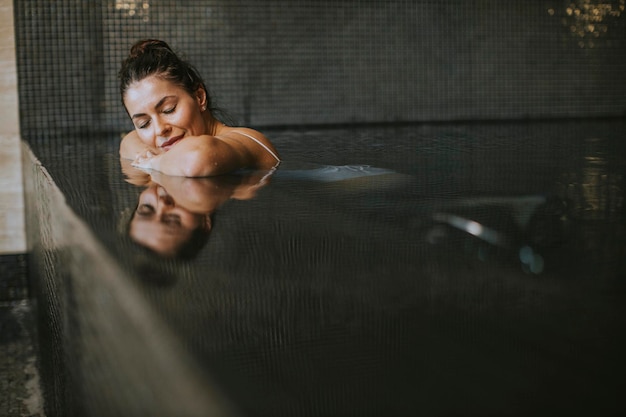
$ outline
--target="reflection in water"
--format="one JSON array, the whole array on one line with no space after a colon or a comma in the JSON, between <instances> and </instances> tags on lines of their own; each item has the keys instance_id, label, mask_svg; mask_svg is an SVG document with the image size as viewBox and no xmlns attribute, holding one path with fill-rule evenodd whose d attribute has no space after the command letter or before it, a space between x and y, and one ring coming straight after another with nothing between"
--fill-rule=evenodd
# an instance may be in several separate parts
<instances>
[{"instance_id":1,"label":"reflection in water","mask_svg":"<svg viewBox=\"0 0 626 417\"><path fill-rule=\"evenodd\" d=\"M146 187L139 196L138 203L126 225L126 231L133 241L163 257L186 259L194 257L207 241L211 230L213 221L212 217L217 208L230 199L244 200L253 198L258 190L267 184L273 172L260 171L238 174L201 178L174 177L155 172L148 173L136 169L130 165L129 161L122 161L122 168L129 183Z\"/></svg>"},{"instance_id":2,"label":"reflection in water","mask_svg":"<svg viewBox=\"0 0 626 417\"><path fill-rule=\"evenodd\" d=\"M561 23L566 27L573 37L578 38L578 45L582 48L595 48L598 38L606 35L609 31L610 20L618 18L624 14L626 0L601 1L583 0L574 0L563 10L556 10L553 8L548 9L548 12L551 16L556 15L562 16Z\"/></svg>"},{"instance_id":3,"label":"reflection in water","mask_svg":"<svg viewBox=\"0 0 626 417\"><path fill-rule=\"evenodd\" d=\"M150 186L140 194L138 204L130 220L128 232L130 237L136 242L165 257L188 257L199 249L210 233L211 227L211 213L198 213L188 210L173 199L166 189L157 184Z\"/></svg>"},{"instance_id":4,"label":"reflection in water","mask_svg":"<svg viewBox=\"0 0 626 417\"><path fill-rule=\"evenodd\" d=\"M605 148L606 142L597 138L591 138L586 141L586 148L579 173L569 173L564 175L562 185L563 189L562 193L572 204L572 209L578 217L589 219L618 220L623 213L623 173L613 171L609 162L610 152Z\"/></svg>"},{"instance_id":5,"label":"reflection in water","mask_svg":"<svg viewBox=\"0 0 626 417\"><path fill-rule=\"evenodd\" d=\"M560 244L564 239L567 218L565 205L561 200L541 195L507 197L471 197L443 200L429 208L415 211L415 207L409 204L409 215L416 218L416 240L439 246L453 242L458 237L451 230L461 231L494 249L483 245L467 247L472 253L477 249L479 258L484 262L490 250L495 258L503 254L508 258L512 255L516 263L520 262L525 271L538 274L543 272L543 258L538 251ZM128 182L144 187L125 230L134 242L166 258L193 258L208 240L213 224L212 216L218 207L230 199L249 199L254 197L257 190L267 184L274 171L201 178L174 177L155 172L148 173L131 166L128 161L121 161ZM384 169L359 165L290 167L286 162L276 174L277 179L316 184L328 194L339 193L342 200L352 205L354 209L365 209L368 213L375 211L378 218L381 208L372 197L383 192L393 197L394 191L404 193L414 184L415 178ZM406 214L400 206L389 211L400 216ZM421 229L425 221L428 225L426 229ZM367 208L361 207L363 200Z\"/></svg>"},{"instance_id":6,"label":"reflection in water","mask_svg":"<svg viewBox=\"0 0 626 417\"><path fill-rule=\"evenodd\" d=\"M580 158L580 165L576 170L563 174L561 185L561 193L569 202L572 215L578 223L576 244L578 249L588 262L596 262L597 269L593 272L602 275L599 271L603 268L616 268L614 259L622 259L626 253L623 243L626 231L623 221L624 217L624 187L623 160L619 160L619 153L613 152L609 146L609 141L598 138L590 138L585 141L585 149Z\"/></svg>"},{"instance_id":7,"label":"reflection in water","mask_svg":"<svg viewBox=\"0 0 626 417\"><path fill-rule=\"evenodd\" d=\"M475 253L480 260L484 261L490 256L491 248L501 249L506 256L520 262L523 270L538 275L544 271L544 259L540 252L546 249L560 245L566 239L568 218L566 204L556 196L530 195L529 196L509 197L466 198L448 202L446 207L434 213L432 217L435 225L426 235L429 243L439 243L444 241L450 233L440 225L445 225L477 238L472 245L466 245L465 249ZM479 242L488 243L488 247Z\"/></svg>"}]
</instances>

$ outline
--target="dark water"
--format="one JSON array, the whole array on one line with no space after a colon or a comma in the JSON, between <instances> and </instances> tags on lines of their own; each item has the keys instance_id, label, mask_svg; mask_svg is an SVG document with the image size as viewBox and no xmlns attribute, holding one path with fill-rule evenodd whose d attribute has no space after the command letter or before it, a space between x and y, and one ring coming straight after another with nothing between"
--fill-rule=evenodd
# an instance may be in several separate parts
<instances>
[{"instance_id":1,"label":"dark water","mask_svg":"<svg viewBox=\"0 0 626 417\"><path fill-rule=\"evenodd\" d=\"M63 146L49 147L50 141L31 141L31 145L76 210L133 276L149 301L179 336L183 343L247 415L615 415L626 410L621 398L626 349L626 222L624 199L626 156L626 125L623 121L440 125L266 131L285 161L273 175L264 179L251 173L205 180L159 179L170 195L211 202L212 231L198 240L188 260L165 259L133 242L128 235L130 218L145 187L128 183L116 155L117 137L64 139Z\"/></svg>"}]
</instances>

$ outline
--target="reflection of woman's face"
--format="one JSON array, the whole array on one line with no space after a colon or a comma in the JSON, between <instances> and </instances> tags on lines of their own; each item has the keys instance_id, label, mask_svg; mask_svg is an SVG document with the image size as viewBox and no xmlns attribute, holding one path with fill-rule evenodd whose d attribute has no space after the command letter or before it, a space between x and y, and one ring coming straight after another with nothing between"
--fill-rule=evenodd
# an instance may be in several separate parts
<instances>
[{"instance_id":1,"label":"reflection of woman's face","mask_svg":"<svg viewBox=\"0 0 626 417\"><path fill-rule=\"evenodd\" d=\"M161 186L152 186L141 193L139 197L139 203L130 224L129 234L136 242L149 248L162 255L167 256L175 255L180 247L191 238L193 232L199 228L210 228L205 214L192 213L181 207L177 206L175 202Z\"/></svg>"}]
</instances>

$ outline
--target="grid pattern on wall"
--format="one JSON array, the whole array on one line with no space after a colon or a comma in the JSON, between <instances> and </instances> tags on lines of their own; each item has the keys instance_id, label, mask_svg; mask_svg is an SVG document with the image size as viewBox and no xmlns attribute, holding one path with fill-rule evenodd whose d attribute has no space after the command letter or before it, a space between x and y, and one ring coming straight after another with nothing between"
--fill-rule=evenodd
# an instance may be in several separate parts
<instances>
[{"instance_id":1,"label":"grid pattern on wall","mask_svg":"<svg viewBox=\"0 0 626 417\"><path fill-rule=\"evenodd\" d=\"M255 126L345 124L599 116L621 116L626 111L626 14L623 0L462 1L406 0L272 0L250 1L190 0L103 0L86 2L78 0L15 0L15 9L21 124L25 138L66 132L125 131L131 127L118 96L117 71L131 44L141 38L162 38L200 69L217 103L237 123Z\"/></svg>"}]
</instances>

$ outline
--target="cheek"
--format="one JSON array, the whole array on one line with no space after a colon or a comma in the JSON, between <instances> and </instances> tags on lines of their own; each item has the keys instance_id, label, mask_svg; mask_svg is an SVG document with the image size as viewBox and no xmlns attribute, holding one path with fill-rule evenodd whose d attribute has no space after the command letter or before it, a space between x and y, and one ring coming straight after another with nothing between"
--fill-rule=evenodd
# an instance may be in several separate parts
<instances>
[{"instance_id":1,"label":"cheek","mask_svg":"<svg viewBox=\"0 0 626 417\"><path fill-rule=\"evenodd\" d=\"M197 124L198 126L197 120L193 117L193 113L192 113L188 111L186 115L185 116L180 118L179 126L183 126L187 128L186 129L193 131L197 134L198 133L194 131L197 130Z\"/></svg>"},{"instance_id":2,"label":"cheek","mask_svg":"<svg viewBox=\"0 0 626 417\"><path fill-rule=\"evenodd\" d=\"M138 135L142 143L146 145L152 146L154 143L154 136L152 133L151 129L136 129Z\"/></svg>"},{"instance_id":3,"label":"cheek","mask_svg":"<svg viewBox=\"0 0 626 417\"><path fill-rule=\"evenodd\" d=\"M191 232L200 226L201 222L202 216L182 210L178 210L177 213L180 217L182 227Z\"/></svg>"},{"instance_id":4,"label":"cheek","mask_svg":"<svg viewBox=\"0 0 626 417\"><path fill-rule=\"evenodd\" d=\"M193 134L196 135L200 135L205 133L205 123L201 113L195 105L189 105L184 111L179 114L178 125L182 127L183 126Z\"/></svg>"}]
</instances>

